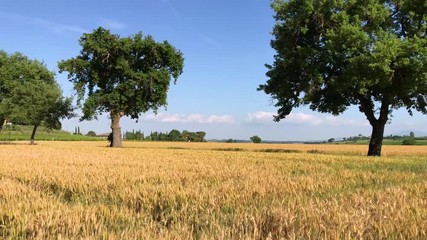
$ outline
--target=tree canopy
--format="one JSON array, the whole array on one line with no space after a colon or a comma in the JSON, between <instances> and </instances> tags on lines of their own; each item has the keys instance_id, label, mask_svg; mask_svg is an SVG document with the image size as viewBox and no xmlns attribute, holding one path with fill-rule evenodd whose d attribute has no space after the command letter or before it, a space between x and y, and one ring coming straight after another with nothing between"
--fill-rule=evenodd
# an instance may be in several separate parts
<instances>
[{"instance_id":1,"label":"tree canopy","mask_svg":"<svg viewBox=\"0 0 427 240\"><path fill-rule=\"evenodd\" d=\"M259 136L255 135L251 137L250 136L250 140L254 143L261 143L262 140Z\"/></svg>"},{"instance_id":2,"label":"tree canopy","mask_svg":"<svg viewBox=\"0 0 427 240\"><path fill-rule=\"evenodd\" d=\"M30 125L34 126L30 141L34 143L35 136L37 128L42 125L52 129L61 129L61 124L60 119L74 117L72 103L72 99L63 97L59 86L56 82L53 72L49 71L42 62L35 60L31 60L20 53L16 53L9 55L5 51L0 51L0 125L2 126L5 120L26 125Z\"/></svg>"},{"instance_id":3,"label":"tree canopy","mask_svg":"<svg viewBox=\"0 0 427 240\"><path fill-rule=\"evenodd\" d=\"M427 115L427 42L426 38L427 28L427 3L423 0L336 0L278 0L273 2L272 6L276 13L275 18L276 22L273 32L272 46L276 51L273 64L266 64L268 81L257 89L271 95L278 110L275 120L279 121L287 116L293 108L308 105L312 110L339 115L352 105L357 105L372 126L372 132L368 155L380 156L385 125L389 120L393 109L404 107L411 114L414 109Z\"/></svg>"},{"instance_id":4,"label":"tree canopy","mask_svg":"<svg viewBox=\"0 0 427 240\"><path fill-rule=\"evenodd\" d=\"M128 116L134 119L138 119L139 115L150 110L157 111L159 107L167 106L167 93L172 78L176 80L183 70L183 54L166 41L159 43L150 36L143 37L141 32L131 36L122 38L103 28L99 28L90 33L85 34L79 39L82 49L77 57L61 61L59 65L60 72L67 71L69 80L74 83L74 87L77 93L79 105L83 100L83 115L81 119L89 120L104 112L110 113L113 136L111 147L121 147L121 135L119 121L122 116Z\"/></svg>"},{"instance_id":5,"label":"tree canopy","mask_svg":"<svg viewBox=\"0 0 427 240\"><path fill-rule=\"evenodd\" d=\"M42 125L50 129L61 129L62 125L60 120L64 118L70 118L74 116L71 98L64 98L59 87L56 83L49 84L40 80L32 80L34 81L24 82L17 87L13 89L10 99L13 107L9 117L12 121L27 125L32 125L34 128L30 138L32 144L34 142L37 128Z\"/></svg>"},{"instance_id":6,"label":"tree canopy","mask_svg":"<svg viewBox=\"0 0 427 240\"><path fill-rule=\"evenodd\" d=\"M174 129L169 132L169 133L160 132L154 131L156 132L151 132L145 139L145 140L152 141L177 141L196 142L205 142L205 140L206 132L202 131L193 132L191 131L183 130L181 133L178 129ZM141 134L141 132L136 132L136 135ZM130 137L131 136L135 134L129 133Z\"/></svg>"}]
</instances>

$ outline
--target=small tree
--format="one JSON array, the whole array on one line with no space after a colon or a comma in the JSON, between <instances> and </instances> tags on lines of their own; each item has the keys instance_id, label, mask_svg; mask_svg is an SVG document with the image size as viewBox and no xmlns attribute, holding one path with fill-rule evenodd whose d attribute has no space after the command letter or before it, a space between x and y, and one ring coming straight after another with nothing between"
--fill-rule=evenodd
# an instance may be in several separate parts
<instances>
[{"instance_id":1,"label":"small tree","mask_svg":"<svg viewBox=\"0 0 427 240\"><path fill-rule=\"evenodd\" d=\"M262 140L261 139L259 136L255 135L256 136L253 136L249 139L254 143L261 143Z\"/></svg>"},{"instance_id":2,"label":"small tree","mask_svg":"<svg viewBox=\"0 0 427 240\"><path fill-rule=\"evenodd\" d=\"M61 93L59 86L56 84L47 84L41 81L35 80L34 81L26 82L17 87L12 91L13 95L10 99L12 100L14 106L9 118L20 123L33 126L33 130L30 139L31 144L34 144L36 132L39 126L44 126L50 129L61 129L62 125L60 121L61 119L74 117L72 102L72 98L64 98Z\"/></svg>"},{"instance_id":3,"label":"small tree","mask_svg":"<svg viewBox=\"0 0 427 240\"><path fill-rule=\"evenodd\" d=\"M89 132L85 135L88 136L95 137L96 136L96 132L92 131L87 131Z\"/></svg>"},{"instance_id":4,"label":"small tree","mask_svg":"<svg viewBox=\"0 0 427 240\"><path fill-rule=\"evenodd\" d=\"M109 30L98 28L93 33L85 34L81 37L80 42L82 49L77 57L59 62L60 72L69 71L68 77L73 84L78 96L78 103L84 100L82 120L96 118L97 113L110 112L112 135L111 147L122 147L121 139L120 120L123 116L128 116L134 119L138 119L139 115L151 109L155 112L161 107L167 105L167 93L172 77L176 80L183 70L183 54L165 41L159 44L150 36L143 38L142 32L130 37L122 38L118 35L111 34Z\"/></svg>"}]
</instances>

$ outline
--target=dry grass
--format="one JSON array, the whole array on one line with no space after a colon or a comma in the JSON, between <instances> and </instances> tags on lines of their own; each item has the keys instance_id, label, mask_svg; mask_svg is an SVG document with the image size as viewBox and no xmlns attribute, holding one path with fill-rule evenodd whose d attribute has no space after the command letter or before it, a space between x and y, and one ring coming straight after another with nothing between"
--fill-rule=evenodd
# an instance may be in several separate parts
<instances>
[{"instance_id":1,"label":"dry grass","mask_svg":"<svg viewBox=\"0 0 427 240\"><path fill-rule=\"evenodd\" d=\"M38 146L16 145L0 145L0 239L80 239L320 239L427 239L427 149L423 147L384 146L384 153L389 157L375 158L364 157L366 146L306 145L274 145L199 143L125 143L126 149L108 149L103 142L40 142Z\"/></svg>"}]
</instances>

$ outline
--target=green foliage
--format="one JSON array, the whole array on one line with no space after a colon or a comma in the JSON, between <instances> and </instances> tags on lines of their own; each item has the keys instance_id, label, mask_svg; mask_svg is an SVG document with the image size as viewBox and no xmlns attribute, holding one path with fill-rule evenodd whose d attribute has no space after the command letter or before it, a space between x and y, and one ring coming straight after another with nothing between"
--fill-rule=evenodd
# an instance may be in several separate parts
<instances>
[{"instance_id":1,"label":"green foliage","mask_svg":"<svg viewBox=\"0 0 427 240\"><path fill-rule=\"evenodd\" d=\"M205 140L206 132L202 131L195 132L191 132L183 129L182 133L178 130L174 129L169 132L170 133L156 132L158 131L153 132L148 136L147 136L146 140L155 141L173 141L177 142L181 141L194 142L205 142Z\"/></svg>"},{"instance_id":2,"label":"green foliage","mask_svg":"<svg viewBox=\"0 0 427 240\"><path fill-rule=\"evenodd\" d=\"M95 137L96 136L96 132L92 131L88 131L88 134L87 132L86 136L90 136Z\"/></svg>"},{"instance_id":3,"label":"green foliage","mask_svg":"<svg viewBox=\"0 0 427 240\"><path fill-rule=\"evenodd\" d=\"M182 133L182 138L183 136L184 141L195 142L201 142L205 141L204 139L206 135L206 133L202 131L194 132L190 132L186 130L185 129Z\"/></svg>"},{"instance_id":4,"label":"green foliage","mask_svg":"<svg viewBox=\"0 0 427 240\"><path fill-rule=\"evenodd\" d=\"M261 139L259 136L255 135L255 136L250 137L250 140L254 143L261 143L262 140Z\"/></svg>"},{"instance_id":5,"label":"green foliage","mask_svg":"<svg viewBox=\"0 0 427 240\"><path fill-rule=\"evenodd\" d=\"M416 144L416 140L413 138L407 138L409 139L405 139L402 141L402 145L414 145Z\"/></svg>"},{"instance_id":6,"label":"green foliage","mask_svg":"<svg viewBox=\"0 0 427 240\"><path fill-rule=\"evenodd\" d=\"M426 37L427 23L427 5L422 0L378 1L349 1L341 0L335 1L319 0L276 0L273 4L276 22L273 32L274 39L271 44L277 53L273 64L267 66L268 83L260 85L259 89L272 96L279 111L274 120L279 121L289 115L292 109L307 104L312 110L339 115L351 105L358 105L361 112L365 114L373 129L371 140L374 155L380 155L384 126L388 122L392 109L405 107L411 115L413 108L427 115L427 41Z\"/></svg>"},{"instance_id":7,"label":"green foliage","mask_svg":"<svg viewBox=\"0 0 427 240\"><path fill-rule=\"evenodd\" d=\"M72 98L63 98L59 85L56 83L53 72L49 71L43 63L36 60L31 60L20 53L16 53L9 55L1 50L0 55L0 87L1 91L0 106L0 119L6 119L11 122L35 126L31 138L33 141L36 130L38 126L44 126L50 129L61 129L61 124L60 119L73 117Z\"/></svg>"},{"instance_id":8,"label":"green foliage","mask_svg":"<svg viewBox=\"0 0 427 240\"><path fill-rule=\"evenodd\" d=\"M136 120L139 115L151 109L155 112L161 107L167 105L166 97L172 77L176 80L183 70L183 55L166 41L158 43L150 36L143 37L141 32L129 37L122 38L118 35L111 34L109 30L98 28L93 33L83 34L80 40L82 49L77 57L59 62L60 72L67 71L69 80L73 83L78 96L77 100L80 105L83 100L83 115L81 119L89 120L95 118L97 114L104 112L110 113L112 122L113 138L112 146L121 146L121 142L119 122L122 116L128 116Z\"/></svg>"},{"instance_id":9,"label":"green foliage","mask_svg":"<svg viewBox=\"0 0 427 240\"><path fill-rule=\"evenodd\" d=\"M140 141L144 140L144 134L143 132L139 130L140 131L134 131L134 130L131 132L125 132L124 137L124 139L129 140Z\"/></svg>"}]
</instances>

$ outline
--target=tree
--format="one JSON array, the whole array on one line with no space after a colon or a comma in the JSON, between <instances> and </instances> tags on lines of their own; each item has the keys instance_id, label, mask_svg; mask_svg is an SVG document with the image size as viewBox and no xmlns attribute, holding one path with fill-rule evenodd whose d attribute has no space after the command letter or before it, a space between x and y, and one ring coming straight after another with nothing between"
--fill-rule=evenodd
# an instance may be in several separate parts
<instances>
[{"instance_id":1,"label":"tree","mask_svg":"<svg viewBox=\"0 0 427 240\"><path fill-rule=\"evenodd\" d=\"M63 98L59 85L56 83L53 72L49 71L43 63L36 60L31 60L20 53L16 53L9 56L9 61L3 65L5 71L2 77L2 87L3 93L0 105L0 115L2 119L7 119L10 121L33 126L33 130L30 138L31 144L34 144L35 136L38 127L42 125L50 129L61 129L61 124L60 119L73 117L72 98Z\"/></svg>"},{"instance_id":2,"label":"tree","mask_svg":"<svg viewBox=\"0 0 427 240\"><path fill-rule=\"evenodd\" d=\"M48 71L38 71L36 66L33 72L30 67L33 62L28 59L27 57L22 54L17 52L9 55L6 51L0 51L0 132L6 120L10 120L9 116L13 109L12 107L17 105L12 105L11 96L11 91L21 82L27 81L36 77L42 77L44 79L50 79ZM35 61L33 65L38 65ZM44 75L47 74L48 76Z\"/></svg>"},{"instance_id":3,"label":"tree","mask_svg":"<svg viewBox=\"0 0 427 240\"><path fill-rule=\"evenodd\" d=\"M135 140L133 141L137 140L139 141L144 140L144 133L140 130L139 130L135 132L135 130L134 130L131 132L128 131L124 133L124 138L127 140Z\"/></svg>"},{"instance_id":4,"label":"tree","mask_svg":"<svg viewBox=\"0 0 427 240\"><path fill-rule=\"evenodd\" d=\"M6 81L9 80L9 58L8 54L4 51L0 51L0 133L6 121L5 117L6 113L6 108L4 107L3 100L4 99L7 92L4 86Z\"/></svg>"},{"instance_id":5,"label":"tree","mask_svg":"<svg viewBox=\"0 0 427 240\"><path fill-rule=\"evenodd\" d=\"M81 131L80 133L80 128L78 125L77 128L76 126L73 134L76 135L82 135Z\"/></svg>"},{"instance_id":6,"label":"tree","mask_svg":"<svg viewBox=\"0 0 427 240\"><path fill-rule=\"evenodd\" d=\"M62 126L60 120L64 118L70 118L74 116L71 98L64 98L59 87L56 83L47 83L41 80L31 80L33 81L24 82L18 85L11 91L12 95L10 99L13 106L9 118L14 121L27 125L33 125L33 130L30 138L31 144L34 144L36 131L38 127L43 125L49 129L61 129Z\"/></svg>"},{"instance_id":7,"label":"tree","mask_svg":"<svg viewBox=\"0 0 427 240\"><path fill-rule=\"evenodd\" d=\"M171 141L183 141L183 138L181 132L178 130L174 129L170 131L168 135L168 140Z\"/></svg>"},{"instance_id":8,"label":"tree","mask_svg":"<svg viewBox=\"0 0 427 240\"><path fill-rule=\"evenodd\" d=\"M155 132L151 132L150 136L150 140L153 141L158 141L159 140L158 133L156 130Z\"/></svg>"},{"instance_id":9,"label":"tree","mask_svg":"<svg viewBox=\"0 0 427 240\"><path fill-rule=\"evenodd\" d=\"M109 30L98 28L91 33L83 35L80 40L82 49L77 57L61 61L59 65L60 72L67 71L69 80L74 83L74 87L77 92L79 106L84 99L82 120L91 120L104 111L110 114L113 137L111 143L111 147L122 147L121 139L120 118L127 115L133 119L138 119L139 115L150 110L157 112L158 108L167 105L167 94L172 76L176 80L183 70L183 54L166 41L158 43L150 36L143 37L141 33L123 39L119 35L111 34Z\"/></svg>"},{"instance_id":10,"label":"tree","mask_svg":"<svg viewBox=\"0 0 427 240\"><path fill-rule=\"evenodd\" d=\"M183 137L185 141L191 141L191 132L187 131L188 130L183 130L182 133L182 137Z\"/></svg>"},{"instance_id":11,"label":"tree","mask_svg":"<svg viewBox=\"0 0 427 240\"><path fill-rule=\"evenodd\" d=\"M250 140L254 143L261 143L261 138L259 136L255 135L255 136L250 137Z\"/></svg>"},{"instance_id":12,"label":"tree","mask_svg":"<svg viewBox=\"0 0 427 240\"><path fill-rule=\"evenodd\" d=\"M92 131L88 131L88 134L87 132L86 136L95 137L96 136L96 132Z\"/></svg>"},{"instance_id":13,"label":"tree","mask_svg":"<svg viewBox=\"0 0 427 240\"><path fill-rule=\"evenodd\" d=\"M385 125L390 119L392 110L405 107L410 115L414 109L427 115L427 41L426 37L427 25L427 5L424 0L369 0L353 1L339 0L335 1L319 0L277 0L272 5L275 11L276 24L273 31L274 40L270 43L276 51L273 64L267 66L267 82L259 86L259 90L271 95L279 111L274 120L279 121L289 115L292 109L306 104L315 111L339 115L352 105L357 105L372 126L372 131L368 152L368 156L380 156Z\"/></svg>"},{"instance_id":14,"label":"tree","mask_svg":"<svg viewBox=\"0 0 427 240\"><path fill-rule=\"evenodd\" d=\"M196 133L198 137L200 142L205 142L205 140L206 132L202 131L200 131L196 132Z\"/></svg>"},{"instance_id":15,"label":"tree","mask_svg":"<svg viewBox=\"0 0 427 240\"><path fill-rule=\"evenodd\" d=\"M415 138L415 134L412 130L409 135L411 139L412 138Z\"/></svg>"}]
</instances>

